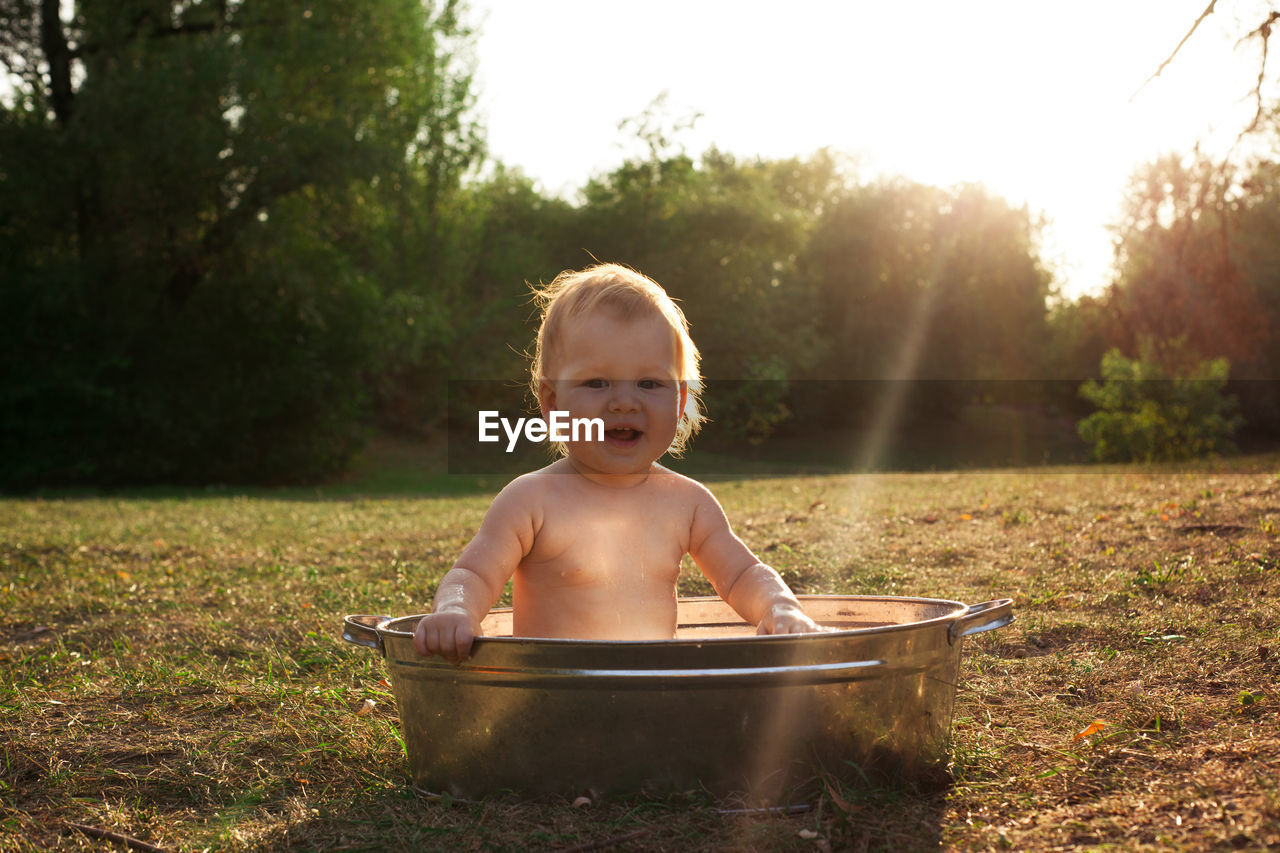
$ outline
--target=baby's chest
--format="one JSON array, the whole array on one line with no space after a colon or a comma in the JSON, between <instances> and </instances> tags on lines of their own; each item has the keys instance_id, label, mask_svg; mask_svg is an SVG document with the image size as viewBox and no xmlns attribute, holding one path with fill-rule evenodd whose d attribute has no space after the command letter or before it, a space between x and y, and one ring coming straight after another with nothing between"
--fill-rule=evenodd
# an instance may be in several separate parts
<instances>
[{"instance_id":1,"label":"baby's chest","mask_svg":"<svg viewBox=\"0 0 1280 853\"><path fill-rule=\"evenodd\" d=\"M549 516L536 536L534 545L523 563L533 574L551 576L559 582L591 583L640 578L673 582L678 573L681 559L689 547L690 526L687 517L682 520L676 513L659 509L644 513L598 513L593 515L563 514Z\"/></svg>"}]
</instances>

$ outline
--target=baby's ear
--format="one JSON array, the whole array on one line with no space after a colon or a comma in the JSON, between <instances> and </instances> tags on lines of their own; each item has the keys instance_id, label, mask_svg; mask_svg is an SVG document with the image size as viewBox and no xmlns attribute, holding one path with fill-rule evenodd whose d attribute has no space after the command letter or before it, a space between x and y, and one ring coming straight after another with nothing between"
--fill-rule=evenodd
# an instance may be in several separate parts
<instances>
[{"instance_id":1,"label":"baby's ear","mask_svg":"<svg viewBox=\"0 0 1280 853\"><path fill-rule=\"evenodd\" d=\"M556 396L554 388L550 381L544 379L539 381L538 390L538 399L542 418L545 420L549 419L551 411L555 410L555 402Z\"/></svg>"}]
</instances>

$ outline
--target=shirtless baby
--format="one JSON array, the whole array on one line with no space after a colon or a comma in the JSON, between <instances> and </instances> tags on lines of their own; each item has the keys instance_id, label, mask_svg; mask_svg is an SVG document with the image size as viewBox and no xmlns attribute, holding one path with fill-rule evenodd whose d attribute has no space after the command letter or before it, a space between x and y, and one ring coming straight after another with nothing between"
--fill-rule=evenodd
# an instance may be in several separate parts
<instances>
[{"instance_id":1,"label":"shirtless baby","mask_svg":"<svg viewBox=\"0 0 1280 853\"><path fill-rule=\"evenodd\" d=\"M562 274L538 294L544 308L532 366L532 382L545 420L552 410L567 411L571 418L602 418L604 439L565 442L557 462L513 480L494 500L477 533L438 586L432 614L419 621L414 637L417 652L458 662L467 658L484 618L512 576L515 636L633 641L673 638L677 623L676 584L683 555L688 552L720 596L763 635L819 631L775 570L762 563L733 532L719 503L704 486L657 463L666 452L680 452L700 424L698 356L685 317L663 289L647 277L618 265L600 265Z\"/></svg>"}]
</instances>

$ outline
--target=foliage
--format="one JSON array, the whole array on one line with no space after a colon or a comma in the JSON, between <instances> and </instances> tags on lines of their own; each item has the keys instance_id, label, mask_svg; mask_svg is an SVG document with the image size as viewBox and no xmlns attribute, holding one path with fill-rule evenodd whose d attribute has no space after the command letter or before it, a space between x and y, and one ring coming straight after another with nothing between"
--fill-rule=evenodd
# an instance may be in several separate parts
<instances>
[{"instance_id":1,"label":"foliage","mask_svg":"<svg viewBox=\"0 0 1280 853\"><path fill-rule=\"evenodd\" d=\"M1096 296L1085 294L1073 300L1057 300L1049 308L1046 319L1047 337L1042 349L1046 376L1051 379L1080 381L1096 375L1102 355L1111 347L1107 343L1115 337L1114 318L1106 301Z\"/></svg>"},{"instance_id":2,"label":"foliage","mask_svg":"<svg viewBox=\"0 0 1280 853\"><path fill-rule=\"evenodd\" d=\"M387 353L376 345L388 312L420 276L388 203L412 196L426 228L480 149L468 120L470 76L450 54L465 33L455 1L431 8L413 0L326 0L302 8L289 2L66 4L15 2L4 32L4 62L17 89L12 103L0 110L0 162L23 166L0 170L0 421L0 483L306 478L341 467L358 439L368 380ZM414 234L413 249L438 244ZM368 210L374 196L384 212Z\"/></svg>"},{"instance_id":3,"label":"foliage","mask_svg":"<svg viewBox=\"0 0 1280 853\"><path fill-rule=\"evenodd\" d=\"M1181 341L1166 345L1162 354L1152 342L1144 343L1141 357L1132 361L1115 348L1104 355L1101 365L1102 383L1090 379L1080 387L1080 394L1101 410L1078 422L1079 436L1092 445L1094 458L1103 461L1163 461L1193 459L1234 449L1229 439L1241 426L1236 399L1223 393L1229 374L1229 361L1224 358L1200 361Z\"/></svg>"},{"instance_id":4,"label":"foliage","mask_svg":"<svg viewBox=\"0 0 1280 853\"><path fill-rule=\"evenodd\" d=\"M948 190L902 181L862 186L836 201L822 221L813 250L813 265L822 270L822 292L832 309L823 316L839 346L822 366L834 377L1018 379L1036 376L1039 367L1038 344L1043 338L1049 279L1036 254L1037 226L1025 209L1014 208L976 184Z\"/></svg>"},{"instance_id":5,"label":"foliage","mask_svg":"<svg viewBox=\"0 0 1280 853\"><path fill-rule=\"evenodd\" d=\"M1263 345L1269 336L1266 313L1261 310L1258 282L1241 264L1241 251L1247 249L1246 232L1239 229L1243 197L1242 177L1225 164L1216 164L1201 155L1187 158L1167 156L1138 168L1129 186L1120 223L1117 227L1117 280L1108 297L1126 340L1113 343L1132 349L1141 338L1172 340L1183 335L1198 352L1224 356L1246 374L1256 374L1264 369Z\"/></svg>"},{"instance_id":6,"label":"foliage","mask_svg":"<svg viewBox=\"0 0 1280 853\"><path fill-rule=\"evenodd\" d=\"M1140 340L1169 341L1184 337L1191 348L1209 357L1227 357L1233 368L1232 390L1238 395L1245 420L1257 436L1274 435L1280 426L1280 401L1275 382L1280 375L1280 339L1273 330L1280 326L1280 261L1275 236L1280 226L1280 184L1274 159L1262 159L1246 169L1195 154L1187 157L1169 155L1139 168L1132 178L1120 220L1115 226L1117 253L1115 282L1095 301L1067 313L1080 323L1062 325L1056 338L1065 375L1078 375L1078 366L1102 345L1135 352Z\"/></svg>"},{"instance_id":7,"label":"foliage","mask_svg":"<svg viewBox=\"0 0 1280 853\"><path fill-rule=\"evenodd\" d=\"M884 380L899 383L932 379L929 392L911 396L917 418L953 410L971 396L971 380L1024 380L1037 377L1043 357L1050 278L1039 261L1036 247L1038 227L1026 210L1015 208L976 185L947 190L900 180L854 187L833 199L817 224L808 259L822 306L818 336L831 344L810 375L816 379L842 381L844 392L822 395L811 415L840 424L858 416L860 409L874 410Z\"/></svg>"},{"instance_id":8,"label":"foliage","mask_svg":"<svg viewBox=\"0 0 1280 853\"><path fill-rule=\"evenodd\" d=\"M459 2L323 0L303 8L276 0L245 4L128 2L113 9L27 0L1 0L0 55L15 91L0 116L0 486L85 482L305 480L342 468L368 426L424 434L442 421L449 379L520 380L532 328L527 285L596 259L625 262L654 277L682 302L701 350L714 434L755 442L783 432L868 419L898 427L956 411L980 393L975 382L1087 376L1127 327L1171 335L1187 313L1142 323L1167 290L1162 233L1136 220L1126 239L1126 287L1093 302L1046 304L1052 283L1039 258L1037 219L978 186L938 188L900 180L861 182L830 152L779 160L740 159L714 149L693 157L680 144L696 117L670 119L660 102L631 123L637 153L589 182L574 201L552 197L516 170L485 163L482 131L473 121L465 10ZM1276 264L1265 234L1276 213L1271 190L1247 195L1253 231L1233 259L1238 281L1261 281ZM877 408L884 381L903 384L891 418ZM1273 343L1264 334L1255 349L1264 362ZM1194 293L1220 293L1215 280Z\"/></svg>"},{"instance_id":9,"label":"foliage","mask_svg":"<svg viewBox=\"0 0 1280 853\"><path fill-rule=\"evenodd\" d=\"M809 370L824 347L813 322L820 311L802 261L818 208L840 180L834 160L822 153L808 160L741 161L713 149L696 162L684 154L667 152L655 141L651 160L633 160L588 184L571 244L585 247L596 257L626 263L657 279L683 306L702 354L710 417L730 435L756 440L772 431L789 413L783 401L789 381Z\"/></svg>"}]
</instances>

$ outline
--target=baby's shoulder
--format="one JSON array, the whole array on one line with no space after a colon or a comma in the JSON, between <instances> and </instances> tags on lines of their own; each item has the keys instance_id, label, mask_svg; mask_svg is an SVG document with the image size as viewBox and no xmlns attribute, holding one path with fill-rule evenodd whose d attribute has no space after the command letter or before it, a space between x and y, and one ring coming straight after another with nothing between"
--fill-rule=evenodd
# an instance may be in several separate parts
<instances>
[{"instance_id":1,"label":"baby's shoulder","mask_svg":"<svg viewBox=\"0 0 1280 853\"><path fill-rule=\"evenodd\" d=\"M682 506L689 512L691 527L696 534L699 530L705 533L722 527L727 524L725 513L719 501L709 488L699 481L663 468L666 487L673 490L674 503Z\"/></svg>"},{"instance_id":2,"label":"baby's shoulder","mask_svg":"<svg viewBox=\"0 0 1280 853\"><path fill-rule=\"evenodd\" d=\"M543 500L556 483L557 479L554 470L556 466L554 463L541 469L526 473L517 477L508 483L497 496L497 500L513 503L529 503Z\"/></svg>"},{"instance_id":3,"label":"baby's shoulder","mask_svg":"<svg viewBox=\"0 0 1280 853\"><path fill-rule=\"evenodd\" d=\"M543 525L547 506L556 502L553 492L555 480L547 475L545 468L515 478L506 485L493 499L485 515L484 525L495 529L510 528L520 533L523 539L525 533L536 535Z\"/></svg>"},{"instance_id":4,"label":"baby's shoulder","mask_svg":"<svg viewBox=\"0 0 1280 853\"><path fill-rule=\"evenodd\" d=\"M582 494L581 479L566 459L560 459L544 467L524 474L511 481L498 496L503 500L528 506L544 506L549 503L572 502Z\"/></svg>"},{"instance_id":5,"label":"baby's shoulder","mask_svg":"<svg viewBox=\"0 0 1280 853\"><path fill-rule=\"evenodd\" d=\"M544 501L545 484L533 475L538 472L522 475L510 481L492 500L487 515L492 516L504 516L523 515L531 512Z\"/></svg>"},{"instance_id":6,"label":"baby's shoulder","mask_svg":"<svg viewBox=\"0 0 1280 853\"><path fill-rule=\"evenodd\" d=\"M655 475L653 479L659 488L667 490L675 496L683 498L696 503L701 503L709 500L716 503L714 496L706 486L694 479L659 465L655 465Z\"/></svg>"}]
</instances>

